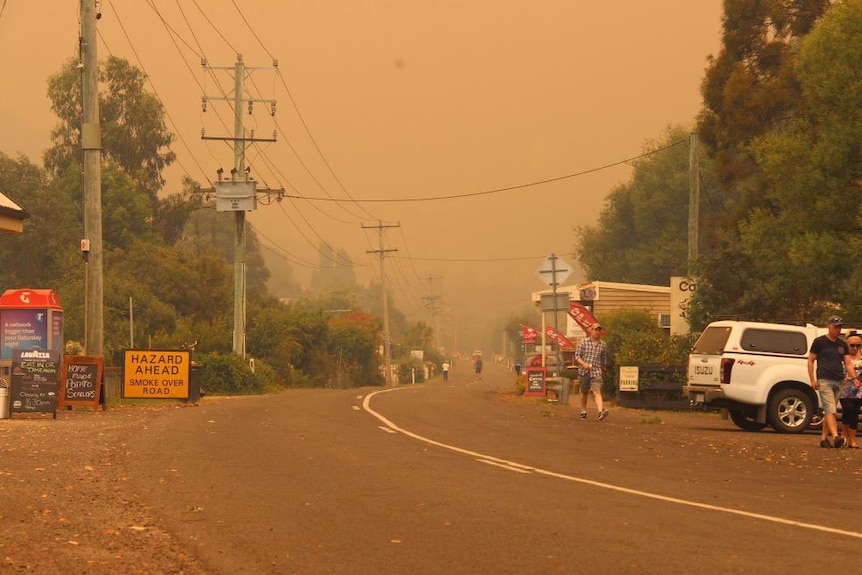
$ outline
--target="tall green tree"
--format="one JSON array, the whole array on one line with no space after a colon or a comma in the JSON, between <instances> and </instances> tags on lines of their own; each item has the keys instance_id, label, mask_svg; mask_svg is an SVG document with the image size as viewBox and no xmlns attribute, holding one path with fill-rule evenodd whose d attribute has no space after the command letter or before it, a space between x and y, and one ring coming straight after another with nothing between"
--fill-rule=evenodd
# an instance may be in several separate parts
<instances>
[{"instance_id":1,"label":"tall green tree","mask_svg":"<svg viewBox=\"0 0 862 575\"><path fill-rule=\"evenodd\" d=\"M723 248L708 255L702 263L702 281L697 298L703 310L765 319L821 321L823 316L839 307L851 317L862 317L862 309L857 302L862 275L853 264L861 244L859 234L862 167L862 70L858 69L862 51L862 0L848 0L832 7L798 45L793 74L798 78L800 95L793 113L773 122L768 131L752 139L749 148L764 185L762 207L752 209L728 236L735 236Z\"/></svg>"},{"instance_id":2,"label":"tall green tree","mask_svg":"<svg viewBox=\"0 0 862 575\"><path fill-rule=\"evenodd\" d=\"M182 217L187 216L196 201L182 192L164 197L160 196L165 184L163 173L177 158L170 147L176 137L167 129L165 110L156 96L146 90L146 75L124 59L111 56L100 65L100 80L99 103L102 159L116 165L134 182L137 190L150 203L148 223L168 244L176 240L183 223ZM45 168L58 177L80 161L81 78L76 59L69 59L57 74L50 77L48 83L48 95L60 122L51 132L52 145L44 154Z\"/></svg>"},{"instance_id":3,"label":"tall green tree","mask_svg":"<svg viewBox=\"0 0 862 575\"><path fill-rule=\"evenodd\" d=\"M236 239L234 214L230 212L217 212L211 203L203 204L198 203L197 207L191 209L191 212L176 245L181 248L185 248L195 253L205 254L215 249L226 263L232 264L234 259L234 247ZM267 292L266 285L270 275L260 250L260 241L253 229L247 229L245 258L246 270L246 284L250 298L263 297Z\"/></svg>"},{"instance_id":4,"label":"tall green tree","mask_svg":"<svg viewBox=\"0 0 862 575\"><path fill-rule=\"evenodd\" d=\"M753 204L759 204L759 186L750 184L738 188L734 186L760 173L747 147L753 138L768 131L773 123L794 110L798 102L799 90L793 66L795 43L810 30L816 21L829 8L830 0L725 0L724 5L721 51L711 59L702 84L704 106L700 115L698 133L716 162L717 172L726 192L736 195L738 210L730 214L734 222Z\"/></svg>"},{"instance_id":5,"label":"tall green tree","mask_svg":"<svg viewBox=\"0 0 862 575\"><path fill-rule=\"evenodd\" d=\"M315 294L322 294L332 291L341 291L354 289L356 285L353 263L348 253L342 248L336 249L325 241L319 248L319 268L312 273L310 287L310 293Z\"/></svg>"},{"instance_id":6,"label":"tall green tree","mask_svg":"<svg viewBox=\"0 0 862 575\"><path fill-rule=\"evenodd\" d=\"M155 207L158 193L164 185L163 170L174 162L175 154L168 148L175 139L166 126L164 108L154 94L146 92L146 76L141 70L131 65L127 60L111 56L100 65L100 85L99 102L103 157L111 159L136 181ZM63 66L60 72L50 77L48 83L48 94L54 110L61 122L51 133L52 145L45 153L45 167L58 175L80 156L81 78L76 59L70 59Z\"/></svg>"},{"instance_id":7,"label":"tall green tree","mask_svg":"<svg viewBox=\"0 0 862 575\"><path fill-rule=\"evenodd\" d=\"M341 387L356 387L366 385L377 385L382 383L382 374L380 370L380 357L377 353L381 326L379 319L364 313L343 313L331 317L328 323L328 349L335 383Z\"/></svg>"},{"instance_id":8,"label":"tall green tree","mask_svg":"<svg viewBox=\"0 0 862 575\"><path fill-rule=\"evenodd\" d=\"M659 140L647 144L645 153L654 152L636 162L631 180L618 186L611 191L595 226L582 226L576 229L577 236L575 252L589 279L660 285L667 285L671 275L685 275L688 265L688 222L690 158L689 149L690 131L680 126L669 127ZM704 160L700 164L704 181L712 185L708 161Z\"/></svg>"},{"instance_id":9,"label":"tall green tree","mask_svg":"<svg viewBox=\"0 0 862 575\"><path fill-rule=\"evenodd\" d=\"M30 216L24 223L24 234L4 237L0 243L0 285L8 287L55 288L59 285L58 278L77 271L83 273L83 263L80 256L79 243L82 233L73 198L62 190L62 186L43 169L23 157L14 159L0 152L0 190L25 209Z\"/></svg>"},{"instance_id":10,"label":"tall green tree","mask_svg":"<svg viewBox=\"0 0 862 575\"><path fill-rule=\"evenodd\" d=\"M400 343L401 343L405 352L409 355L409 350L418 350L429 351L433 349L434 333L433 328L424 322L420 321L410 326L407 331L403 336Z\"/></svg>"}]
</instances>

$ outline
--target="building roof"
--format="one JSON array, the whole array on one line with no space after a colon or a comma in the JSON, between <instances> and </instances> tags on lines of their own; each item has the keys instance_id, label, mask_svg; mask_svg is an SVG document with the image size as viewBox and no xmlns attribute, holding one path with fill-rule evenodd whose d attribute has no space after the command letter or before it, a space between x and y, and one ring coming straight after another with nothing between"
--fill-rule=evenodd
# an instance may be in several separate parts
<instances>
[{"instance_id":1,"label":"building roof","mask_svg":"<svg viewBox=\"0 0 862 575\"><path fill-rule=\"evenodd\" d=\"M23 233L23 220L29 218L29 214L16 203L0 191L0 233Z\"/></svg>"},{"instance_id":2,"label":"building roof","mask_svg":"<svg viewBox=\"0 0 862 575\"><path fill-rule=\"evenodd\" d=\"M562 286L557 289L557 293L568 292L577 300L583 299L580 296L581 292L587 290L593 290L594 294L592 298L585 299L599 299L602 290L613 290L628 291L632 292L670 294L670 286L659 286L643 284L634 284L615 282L594 281L567 286ZM551 289L544 290L532 293L532 301L537 304L541 299L541 295L552 293Z\"/></svg>"}]
</instances>

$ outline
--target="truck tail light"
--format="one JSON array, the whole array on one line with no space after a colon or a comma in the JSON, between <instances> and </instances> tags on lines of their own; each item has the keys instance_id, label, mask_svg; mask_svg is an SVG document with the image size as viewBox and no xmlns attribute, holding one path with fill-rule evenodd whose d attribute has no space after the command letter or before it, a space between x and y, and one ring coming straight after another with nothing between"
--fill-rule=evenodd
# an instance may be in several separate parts
<instances>
[{"instance_id":1,"label":"truck tail light","mask_svg":"<svg viewBox=\"0 0 862 575\"><path fill-rule=\"evenodd\" d=\"M730 384L731 373L735 360L732 358L722 358L721 362L720 371L720 384Z\"/></svg>"}]
</instances>

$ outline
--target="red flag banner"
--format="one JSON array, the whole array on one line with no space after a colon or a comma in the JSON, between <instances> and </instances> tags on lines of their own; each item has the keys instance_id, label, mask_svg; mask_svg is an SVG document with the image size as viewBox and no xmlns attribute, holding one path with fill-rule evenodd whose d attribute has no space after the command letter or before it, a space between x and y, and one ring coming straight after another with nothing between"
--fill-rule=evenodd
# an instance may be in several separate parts
<instances>
[{"instance_id":1,"label":"red flag banner","mask_svg":"<svg viewBox=\"0 0 862 575\"><path fill-rule=\"evenodd\" d=\"M584 306L577 302L571 301L569 311L568 309L568 314L585 332L589 333L590 329L597 321Z\"/></svg>"},{"instance_id":2,"label":"red flag banner","mask_svg":"<svg viewBox=\"0 0 862 575\"><path fill-rule=\"evenodd\" d=\"M521 325L520 330L523 344L536 344L539 334L536 330L527 326Z\"/></svg>"},{"instance_id":3,"label":"red flag banner","mask_svg":"<svg viewBox=\"0 0 862 575\"><path fill-rule=\"evenodd\" d=\"M574 344L554 328L550 326L546 326L545 330L546 336L554 342L560 350L575 350Z\"/></svg>"}]
</instances>

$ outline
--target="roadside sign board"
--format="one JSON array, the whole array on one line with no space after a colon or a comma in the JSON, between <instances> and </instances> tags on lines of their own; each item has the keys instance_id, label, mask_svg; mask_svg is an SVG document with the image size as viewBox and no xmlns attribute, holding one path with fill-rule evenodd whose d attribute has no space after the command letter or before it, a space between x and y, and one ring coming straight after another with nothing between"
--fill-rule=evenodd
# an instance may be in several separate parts
<instances>
[{"instance_id":1,"label":"roadside sign board","mask_svg":"<svg viewBox=\"0 0 862 575\"><path fill-rule=\"evenodd\" d=\"M11 402L11 412L42 412L53 413L55 418L58 404L59 372L61 361L58 353L50 350L35 349L13 349L10 398Z\"/></svg>"},{"instance_id":2,"label":"roadside sign board","mask_svg":"<svg viewBox=\"0 0 862 575\"><path fill-rule=\"evenodd\" d=\"M165 351L143 350L124 350L122 398L173 399L189 399L190 352L186 350L171 350Z\"/></svg>"},{"instance_id":3,"label":"roadside sign board","mask_svg":"<svg viewBox=\"0 0 862 575\"><path fill-rule=\"evenodd\" d=\"M619 391L638 391L639 381L639 370L638 366L619 366Z\"/></svg>"},{"instance_id":4,"label":"roadside sign board","mask_svg":"<svg viewBox=\"0 0 862 575\"><path fill-rule=\"evenodd\" d=\"M62 388L59 397L59 407L62 408L67 405L92 407L95 412L99 406L103 368L103 358L99 356L85 356L65 355L61 377Z\"/></svg>"},{"instance_id":5,"label":"roadside sign board","mask_svg":"<svg viewBox=\"0 0 862 575\"><path fill-rule=\"evenodd\" d=\"M526 387L524 393L525 396L546 395L546 368L542 367L528 367L526 370Z\"/></svg>"}]
</instances>

